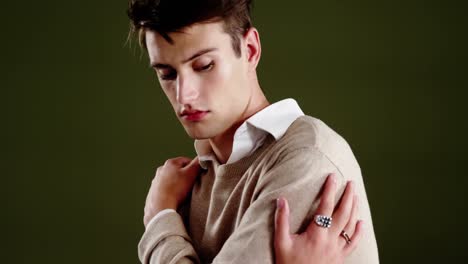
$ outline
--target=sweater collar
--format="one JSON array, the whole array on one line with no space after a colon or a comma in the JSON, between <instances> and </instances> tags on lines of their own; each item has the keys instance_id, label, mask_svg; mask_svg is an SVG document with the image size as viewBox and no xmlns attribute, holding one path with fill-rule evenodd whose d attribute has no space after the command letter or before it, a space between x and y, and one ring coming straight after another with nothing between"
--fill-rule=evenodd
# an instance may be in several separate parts
<instances>
[{"instance_id":1,"label":"sweater collar","mask_svg":"<svg viewBox=\"0 0 468 264\"><path fill-rule=\"evenodd\" d=\"M234 135L233 148L231 155L226 164L233 163L253 153L257 148L261 146L267 135L271 134L277 141L284 135L291 124L299 117L305 115L294 99L288 98L270 105L255 114L246 120L236 131ZM194 146L200 161L201 166L206 169L207 165L206 162L217 160L208 139L203 140L195 140Z\"/></svg>"}]
</instances>

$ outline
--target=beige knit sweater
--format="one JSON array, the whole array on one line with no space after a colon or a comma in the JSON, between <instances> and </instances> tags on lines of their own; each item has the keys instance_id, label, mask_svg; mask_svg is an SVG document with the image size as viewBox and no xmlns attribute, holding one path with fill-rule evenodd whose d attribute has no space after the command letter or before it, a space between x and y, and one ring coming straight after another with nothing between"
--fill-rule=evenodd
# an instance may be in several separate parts
<instances>
[{"instance_id":1,"label":"beige knit sweater","mask_svg":"<svg viewBox=\"0 0 468 264\"><path fill-rule=\"evenodd\" d=\"M318 194L328 174L332 172L336 172L339 189L336 201L340 197L348 180L354 180L359 200L360 219L366 220L365 232L359 246L346 260L346 264L373 264L379 262L377 247L369 206L359 165L346 141L320 120L309 116L304 116L297 119L289 128L284 136L277 141L271 136L251 155L231 164L220 164L209 162L208 170L199 177L194 187L189 204L180 209L178 213L168 213L157 219L145 232L138 246L140 260L144 263L274 263L273 237L274 231L274 216L277 198L283 196L288 199L291 210L291 232L302 231L308 224L318 204Z\"/></svg>"}]
</instances>

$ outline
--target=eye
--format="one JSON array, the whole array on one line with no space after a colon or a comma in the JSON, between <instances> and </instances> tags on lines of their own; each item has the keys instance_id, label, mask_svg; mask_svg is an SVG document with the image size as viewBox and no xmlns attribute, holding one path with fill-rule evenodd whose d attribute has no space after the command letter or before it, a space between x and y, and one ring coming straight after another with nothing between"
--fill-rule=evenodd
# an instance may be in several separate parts
<instances>
[{"instance_id":1,"label":"eye","mask_svg":"<svg viewBox=\"0 0 468 264\"><path fill-rule=\"evenodd\" d=\"M214 62L212 62L204 66L197 68L197 71L202 71L200 72L207 71L208 71L212 69L214 65Z\"/></svg>"},{"instance_id":2,"label":"eye","mask_svg":"<svg viewBox=\"0 0 468 264\"><path fill-rule=\"evenodd\" d=\"M165 80L174 80L177 76L177 72L174 70L164 69L166 70L158 71L158 76L159 74L160 79Z\"/></svg>"}]
</instances>

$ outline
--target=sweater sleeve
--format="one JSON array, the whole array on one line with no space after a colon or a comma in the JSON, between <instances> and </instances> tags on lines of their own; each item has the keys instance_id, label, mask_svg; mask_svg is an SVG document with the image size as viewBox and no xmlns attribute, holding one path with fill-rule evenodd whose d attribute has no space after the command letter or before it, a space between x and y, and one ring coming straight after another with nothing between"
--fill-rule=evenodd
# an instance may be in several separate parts
<instances>
[{"instance_id":1,"label":"sweater sleeve","mask_svg":"<svg viewBox=\"0 0 468 264\"><path fill-rule=\"evenodd\" d=\"M373 230L367 198L365 194L362 178L359 169L349 167L348 171L342 171L325 155L315 148L311 147L305 147L286 154L272 166L259 178L255 188L254 199L242 217L234 232L225 243L218 255L214 258L214 263L274 263L274 255L273 239L274 231L274 215L276 208L276 199L281 196L287 197L291 208L290 218L291 232L297 233L303 231L311 221L313 214L318 205L318 196L328 174L333 172L337 174L338 191L335 198L336 202L343 193L347 180L355 180L357 193L360 197L360 219L365 219L367 228L357 249L346 259L345 264L373 264L378 263L377 247Z\"/></svg>"},{"instance_id":2,"label":"sweater sleeve","mask_svg":"<svg viewBox=\"0 0 468 264\"><path fill-rule=\"evenodd\" d=\"M164 263L172 264L179 263L199 263L198 257L191 243L191 240L187 233L181 216L175 211L171 211L157 217L147 228L142 237L138 246L138 253L141 263L145 264Z\"/></svg>"}]
</instances>

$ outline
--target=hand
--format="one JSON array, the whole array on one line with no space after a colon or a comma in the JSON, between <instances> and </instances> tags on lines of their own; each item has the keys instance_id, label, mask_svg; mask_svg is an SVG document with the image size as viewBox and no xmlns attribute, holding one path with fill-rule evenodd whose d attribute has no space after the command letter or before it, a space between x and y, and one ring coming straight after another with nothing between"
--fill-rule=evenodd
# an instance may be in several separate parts
<instances>
[{"instance_id":1,"label":"hand","mask_svg":"<svg viewBox=\"0 0 468 264\"><path fill-rule=\"evenodd\" d=\"M159 167L153 180L146 200L144 211L144 223L145 227L152 218L159 212L165 209L172 209L176 210L185 199L190 192L197 177L200 171L200 165L197 157L192 160L190 158L181 157L167 160L163 166Z\"/></svg>"},{"instance_id":2,"label":"hand","mask_svg":"<svg viewBox=\"0 0 468 264\"><path fill-rule=\"evenodd\" d=\"M325 183L319 206L316 212L317 215L332 216L332 223L330 228L319 227L314 220L310 223L305 232L301 234L290 234L289 229L289 206L285 198L279 198L275 219L275 240L274 245L275 249L276 263L279 264L289 263L294 264L311 263L316 264L340 264L344 262L345 257L349 255L356 247L362 235L363 224L362 220L357 221L358 203L357 197L354 193L354 183L348 182L345 191L339 204L334 211L334 201L336 185L334 174L330 174ZM341 234L344 229L352 241L348 244L345 239Z\"/></svg>"}]
</instances>

